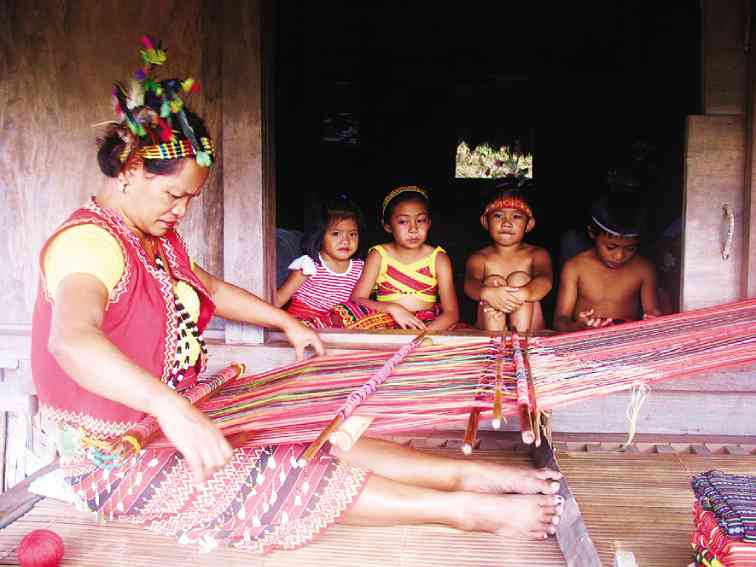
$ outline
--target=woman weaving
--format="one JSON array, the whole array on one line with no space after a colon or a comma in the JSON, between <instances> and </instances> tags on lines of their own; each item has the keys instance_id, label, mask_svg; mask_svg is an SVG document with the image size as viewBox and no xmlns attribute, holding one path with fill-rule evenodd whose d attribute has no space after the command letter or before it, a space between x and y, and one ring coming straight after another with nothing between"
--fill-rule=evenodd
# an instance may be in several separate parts
<instances>
[{"instance_id":1,"label":"woman weaving","mask_svg":"<svg viewBox=\"0 0 756 567\"><path fill-rule=\"evenodd\" d=\"M201 194L216 155L213 142L202 121L182 105L179 93L192 90L192 81L158 81L150 76L153 65L163 63L166 54L152 39L144 37L144 68L137 73L139 90L128 94L118 86L114 92L118 120L111 124L99 147L97 159L106 178L103 188L54 232L40 253L41 277L33 321L33 373L45 417L57 426L62 468L79 501L105 518L121 518L211 549L220 543L260 552L302 546L332 522L368 525L440 523L458 528L545 539L558 522L563 503L556 493L558 473L434 457L382 441L363 439L348 453L324 449L304 467L296 463L302 445L233 449L213 423L177 393L194 383L207 364L202 333L213 313L229 319L283 329L301 359L308 347L322 355L324 348L314 331L250 293L214 277L192 262L176 230L192 199ZM98 447L119 437L147 414L154 416L175 449L149 450L120 465L105 461Z\"/></svg>"}]
</instances>

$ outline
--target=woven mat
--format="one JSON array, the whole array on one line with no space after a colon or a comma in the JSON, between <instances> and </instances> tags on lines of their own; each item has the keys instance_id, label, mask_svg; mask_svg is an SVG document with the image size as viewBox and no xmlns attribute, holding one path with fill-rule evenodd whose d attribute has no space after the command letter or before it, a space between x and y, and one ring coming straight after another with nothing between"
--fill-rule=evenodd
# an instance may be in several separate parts
<instances>
[{"instance_id":1,"label":"woven mat","mask_svg":"<svg viewBox=\"0 0 756 567\"><path fill-rule=\"evenodd\" d=\"M91 514L76 512L68 505L45 498L27 514L0 532L0 565L17 565L15 549L23 535L33 529L46 528L54 530L63 538L66 548L63 566L102 567L154 567L160 565L244 567L324 566L399 567L451 566L458 567L501 567L529 565L543 567L564 566L565 562L554 538L541 542L505 539L488 534L462 532L437 526L418 526L373 528L333 525L313 543L298 550L274 553L266 557L229 549L218 549L208 554L200 554L196 547L180 545L174 538L158 535L121 522L100 525ZM476 452L476 457L494 461L529 463L527 455L482 450ZM459 450L437 449L431 452L460 457Z\"/></svg>"},{"instance_id":2,"label":"woven mat","mask_svg":"<svg viewBox=\"0 0 756 567\"><path fill-rule=\"evenodd\" d=\"M558 453L557 460L579 505L587 529L604 565L611 567L616 549L628 550L634 554L638 565L645 567L686 566L692 561L692 550L688 539L694 530L691 509L695 498L689 483L693 474L713 469L742 474L756 474L756 456L739 456L723 455L701 456L690 454L638 454L608 452L604 453Z\"/></svg>"}]
</instances>

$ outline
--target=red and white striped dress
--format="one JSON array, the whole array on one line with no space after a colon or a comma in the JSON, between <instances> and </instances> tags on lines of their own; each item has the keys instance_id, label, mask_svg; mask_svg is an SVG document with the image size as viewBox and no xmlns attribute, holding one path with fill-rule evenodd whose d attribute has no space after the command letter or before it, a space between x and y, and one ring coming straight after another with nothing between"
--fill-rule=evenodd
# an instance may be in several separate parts
<instances>
[{"instance_id":1,"label":"red and white striped dress","mask_svg":"<svg viewBox=\"0 0 756 567\"><path fill-rule=\"evenodd\" d=\"M304 255L292 262L288 270L301 270L303 274L309 276L299 287L293 295L287 311L297 318L303 320L312 319L330 311L333 307L350 299L353 290L362 273L364 265L363 259L351 259L347 270L341 274L331 270L319 256L317 263L310 256Z\"/></svg>"}]
</instances>

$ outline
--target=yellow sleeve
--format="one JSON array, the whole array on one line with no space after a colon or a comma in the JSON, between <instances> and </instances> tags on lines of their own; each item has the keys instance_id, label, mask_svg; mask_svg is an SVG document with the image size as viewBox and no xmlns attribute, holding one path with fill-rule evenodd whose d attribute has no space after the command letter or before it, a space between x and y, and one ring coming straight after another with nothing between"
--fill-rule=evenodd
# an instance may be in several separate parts
<instances>
[{"instance_id":1,"label":"yellow sleeve","mask_svg":"<svg viewBox=\"0 0 756 567\"><path fill-rule=\"evenodd\" d=\"M105 286L110 295L123 274L125 267L123 253L117 240L104 229L92 224L83 224L66 229L57 235L48 246L43 262L43 267L49 295L54 295L60 282L67 276L76 273L86 273L97 277Z\"/></svg>"}]
</instances>

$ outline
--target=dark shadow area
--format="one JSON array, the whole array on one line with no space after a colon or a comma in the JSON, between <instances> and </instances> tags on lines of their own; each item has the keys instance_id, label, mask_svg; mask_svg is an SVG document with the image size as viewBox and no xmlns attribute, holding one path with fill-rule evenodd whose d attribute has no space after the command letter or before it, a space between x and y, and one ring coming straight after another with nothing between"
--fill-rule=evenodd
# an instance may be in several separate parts
<instances>
[{"instance_id":1,"label":"dark shadow area","mask_svg":"<svg viewBox=\"0 0 756 567\"><path fill-rule=\"evenodd\" d=\"M633 176L644 195L649 213L645 252L649 254L663 232L681 214L685 115L700 113L700 18L698 2L669 3L608 1L563 4L535 0L525 5L501 2L445 6L423 2L360 3L277 1L276 69L277 226L306 231L322 196L345 192L362 207L369 225L361 239L366 246L387 240L376 220L382 196L398 184L418 184L431 190L433 206L432 241L443 245L450 253L458 278L463 274L466 256L487 242L478 222L483 191L492 181L454 178L455 150L460 138L471 144L500 141L524 131L534 156L536 227L529 240L548 248L558 269L561 235L571 228L583 230L591 201L606 188L612 171ZM555 294L545 303L549 314Z\"/></svg>"}]
</instances>

